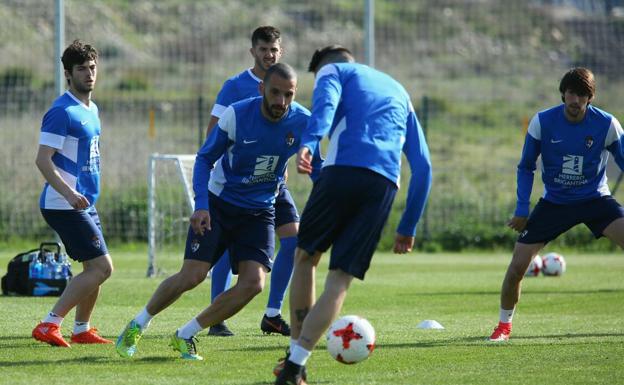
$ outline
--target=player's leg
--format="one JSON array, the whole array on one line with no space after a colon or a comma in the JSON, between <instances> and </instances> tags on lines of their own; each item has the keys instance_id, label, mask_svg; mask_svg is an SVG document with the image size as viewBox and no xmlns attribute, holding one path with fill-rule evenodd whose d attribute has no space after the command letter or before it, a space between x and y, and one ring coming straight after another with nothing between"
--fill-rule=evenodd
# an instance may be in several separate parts
<instances>
[{"instance_id":1,"label":"player's leg","mask_svg":"<svg viewBox=\"0 0 624 385\"><path fill-rule=\"evenodd\" d=\"M270 281L268 303L260 325L262 331L267 334L276 333L286 336L290 335L290 327L281 314L281 310L286 291L292 276L294 264L294 257L297 240L297 235L299 227L299 216L293 199L285 185L280 190L275 203L275 213L276 233L280 240L280 247L273 264Z\"/></svg>"},{"instance_id":2,"label":"player's leg","mask_svg":"<svg viewBox=\"0 0 624 385\"><path fill-rule=\"evenodd\" d=\"M227 290L217 297L213 303L194 318L175 332L171 338L170 345L175 350L181 353L181 358L192 360L202 360L203 358L197 354L197 350L194 340L195 335L209 326L217 324L231 317L237 313L258 294L263 290L267 268L265 265L253 260L245 260L238 263L238 272L239 276L236 284L231 288Z\"/></svg>"},{"instance_id":3,"label":"player's leg","mask_svg":"<svg viewBox=\"0 0 624 385\"><path fill-rule=\"evenodd\" d=\"M519 236L514 248L511 261L507 268L501 289L499 316L499 322L489 338L490 342L500 342L507 341L511 333L513 315L520 297L522 280L531 261L544 246L548 242L582 221L581 211L578 207L567 205L559 205L540 199L528 219L525 229Z\"/></svg>"},{"instance_id":4,"label":"player's leg","mask_svg":"<svg viewBox=\"0 0 624 385\"><path fill-rule=\"evenodd\" d=\"M183 264L180 271L164 280L158 287L146 305L126 326L117 338L116 349L119 355L126 358L132 357L136 352L138 343L150 323L152 318L172 304L185 292L192 289L204 281L208 272L214 261L215 257L223 254L225 246L222 240L223 229L217 215L211 206L211 230L207 231L202 235L196 235L190 225L188 230Z\"/></svg>"},{"instance_id":5,"label":"player's leg","mask_svg":"<svg viewBox=\"0 0 624 385\"><path fill-rule=\"evenodd\" d=\"M612 222L607 226L603 232L604 235L619 246L624 249L624 218L618 218Z\"/></svg>"},{"instance_id":6,"label":"player's leg","mask_svg":"<svg viewBox=\"0 0 624 385\"><path fill-rule=\"evenodd\" d=\"M316 268L320 260L322 253L318 252L311 255L305 250L301 248L297 248L295 254L295 259L292 280L290 287L290 296L289 301L290 309L291 331L291 341L297 341L300 335L305 318L312 307L316 299L315 290L315 282Z\"/></svg>"},{"instance_id":7,"label":"player's leg","mask_svg":"<svg viewBox=\"0 0 624 385\"><path fill-rule=\"evenodd\" d=\"M89 210L41 210L45 220L59 235L65 245L67 253L72 259L83 263L83 271L72 279L67 286L47 317L33 330L32 334L35 339L57 346L69 346L60 333L60 326L64 318L69 311L84 301L89 308L80 315L88 322L96 299L99 286L112 274L113 266L102 234L98 216L94 207ZM104 340L99 342L108 342Z\"/></svg>"},{"instance_id":8,"label":"player's leg","mask_svg":"<svg viewBox=\"0 0 624 385\"><path fill-rule=\"evenodd\" d=\"M231 271L230 257L227 250L212 269L211 280L211 302L214 302L217 297L229 288L230 288L233 275ZM226 326L225 321L221 322L221 323L214 325L209 328L208 335L224 337L234 336L234 333Z\"/></svg>"}]
</instances>

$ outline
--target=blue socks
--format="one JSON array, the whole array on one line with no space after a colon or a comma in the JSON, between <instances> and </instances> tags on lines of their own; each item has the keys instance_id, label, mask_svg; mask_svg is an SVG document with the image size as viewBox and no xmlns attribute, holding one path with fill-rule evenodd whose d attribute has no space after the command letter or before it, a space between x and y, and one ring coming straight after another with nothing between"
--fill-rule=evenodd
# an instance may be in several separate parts
<instances>
[{"instance_id":1,"label":"blue socks","mask_svg":"<svg viewBox=\"0 0 624 385\"><path fill-rule=\"evenodd\" d=\"M267 308L281 309L283 301L292 273L294 265L294 255L297 242L297 236L280 239L280 248L275 260L271 274L269 298Z\"/></svg>"},{"instance_id":2,"label":"blue socks","mask_svg":"<svg viewBox=\"0 0 624 385\"><path fill-rule=\"evenodd\" d=\"M227 249L219 260L214 266L212 270L211 279L211 302L214 302L215 298L219 295L225 291L230 287L233 274L232 275L231 269L230 258Z\"/></svg>"}]
</instances>

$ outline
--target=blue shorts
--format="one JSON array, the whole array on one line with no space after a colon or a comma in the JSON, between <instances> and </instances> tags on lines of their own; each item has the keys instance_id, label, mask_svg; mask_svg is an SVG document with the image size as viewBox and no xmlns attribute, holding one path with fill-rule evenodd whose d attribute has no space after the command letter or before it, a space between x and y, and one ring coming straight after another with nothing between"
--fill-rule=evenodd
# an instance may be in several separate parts
<instances>
[{"instance_id":1,"label":"blue shorts","mask_svg":"<svg viewBox=\"0 0 624 385\"><path fill-rule=\"evenodd\" d=\"M386 222L398 187L384 176L365 168L340 166L330 166L322 169L319 178L314 185L307 203L302 214L298 239L298 246L310 254L317 252L324 252L332 245L329 269L339 269L359 279L363 279L368 268Z\"/></svg>"},{"instance_id":2,"label":"blue shorts","mask_svg":"<svg viewBox=\"0 0 624 385\"><path fill-rule=\"evenodd\" d=\"M67 254L75 261L82 262L96 258L108 254L107 247L103 235L99 217L95 207L85 210L65 210L41 209L42 216L48 224L59 236L65 247Z\"/></svg>"},{"instance_id":3,"label":"blue shorts","mask_svg":"<svg viewBox=\"0 0 624 385\"><path fill-rule=\"evenodd\" d=\"M233 274L238 274L238 262L248 260L256 261L266 267L269 272L271 270L275 236L274 227L274 218L275 212L273 207L265 209L250 209L237 206L220 199L215 194L209 194L209 209L211 220L211 231L205 231L203 235L195 234L190 225L188 232L185 250L185 258L207 262L214 266L227 248L229 254Z\"/></svg>"},{"instance_id":4,"label":"blue shorts","mask_svg":"<svg viewBox=\"0 0 624 385\"><path fill-rule=\"evenodd\" d=\"M520 235L517 241L524 244L547 243L578 224L583 223L588 227L596 238L603 236L604 229L615 220L624 216L624 210L612 196L605 196L578 204L554 204L541 198L529 216L525 230Z\"/></svg>"},{"instance_id":5,"label":"blue shorts","mask_svg":"<svg viewBox=\"0 0 624 385\"><path fill-rule=\"evenodd\" d=\"M275 208L275 227L277 228L283 225L291 223L298 223L300 218L294 201L286 185L287 184L281 184L274 206Z\"/></svg>"}]
</instances>

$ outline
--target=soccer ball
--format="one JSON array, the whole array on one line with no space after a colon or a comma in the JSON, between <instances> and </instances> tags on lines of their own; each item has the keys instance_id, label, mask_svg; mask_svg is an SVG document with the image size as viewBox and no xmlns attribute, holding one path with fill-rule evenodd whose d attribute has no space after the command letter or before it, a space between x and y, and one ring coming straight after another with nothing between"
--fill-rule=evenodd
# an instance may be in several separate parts
<instances>
[{"instance_id":1,"label":"soccer ball","mask_svg":"<svg viewBox=\"0 0 624 385\"><path fill-rule=\"evenodd\" d=\"M542 261L542 271L544 275L549 276L561 276L566 270L566 264L565 260L563 256L557 253L552 252L543 256Z\"/></svg>"},{"instance_id":2,"label":"soccer ball","mask_svg":"<svg viewBox=\"0 0 624 385\"><path fill-rule=\"evenodd\" d=\"M529 277L533 277L538 276L540 272L541 272L543 267L542 258L540 255L536 255L531 262L525 274L525 276Z\"/></svg>"},{"instance_id":3,"label":"soccer ball","mask_svg":"<svg viewBox=\"0 0 624 385\"><path fill-rule=\"evenodd\" d=\"M326 336L327 340L327 348L332 357L343 364L352 364L360 362L368 358L373 351L375 346L375 331L371 324L364 318L354 315L347 315L335 321L329 329Z\"/></svg>"}]
</instances>

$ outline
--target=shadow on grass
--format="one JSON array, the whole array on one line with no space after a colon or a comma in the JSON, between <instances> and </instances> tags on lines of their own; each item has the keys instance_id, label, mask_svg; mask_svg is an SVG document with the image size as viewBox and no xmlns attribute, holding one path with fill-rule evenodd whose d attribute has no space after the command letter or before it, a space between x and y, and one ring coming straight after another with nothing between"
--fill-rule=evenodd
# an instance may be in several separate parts
<instances>
[{"instance_id":1,"label":"shadow on grass","mask_svg":"<svg viewBox=\"0 0 624 385\"><path fill-rule=\"evenodd\" d=\"M86 356L84 357L80 357L55 360L38 360L16 361L0 361L0 367L31 366L29 367L38 366L65 364L80 364L87 363L90 365L108 365L112 363L119 364L135 365L140 364L144 364L163 363L179 361L179 357L167 357L157 356L128 359L124 359L120 357L98 356Z\"/></svg>"},{"instance_id":2,"label":"shadow on grass","mask_svg":"<svg viewBox=\"0 0 624 385\"><path fill-rule=\"evenodd\" d=\"M584 290L539 290L523 289L522 294L545 294L554 295L559 294L563 295L578 294L580 295L601 293L616 294L624 293L624 289L606 289ZM412 292L408 293L404 292L395 294L398 296L429 296L433 297L438 296L455 296L478 295L478 296L485 295L500 295L500 290L493 290L491 291L475 291L453 292Z\"/></svg>"}]
</instances>

